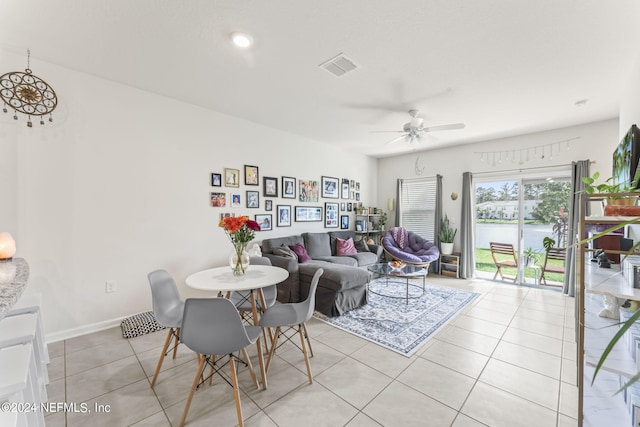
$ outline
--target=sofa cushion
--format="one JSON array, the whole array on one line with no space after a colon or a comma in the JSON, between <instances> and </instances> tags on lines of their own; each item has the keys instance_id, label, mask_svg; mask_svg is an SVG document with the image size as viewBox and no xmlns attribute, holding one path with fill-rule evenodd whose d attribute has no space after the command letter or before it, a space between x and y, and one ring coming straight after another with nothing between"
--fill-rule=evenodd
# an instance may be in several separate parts
<instances>
[{"instance_id":1,"label":"sofa cushion","mask_svg":"<svg viewBox=\"0 0 640 427\"><path fill-rule=\"evenodd\" d=\"M337 238L341 239L346 240L350 238L355 242L356 240L356 236L355 231L351 230L341 230L339 231L332 231L328 233L330 240L330 246L331 254L336 255L337 253Z\"/></svg>"},{"instance_id":2,"label":"sofa cushion","mask_svg":"<svg viewBox=\"0 0 640 427\"><path fill-rule=\"evenodd\" d=\"M371 252L368 245L367 244L364 239L360 239L354 242L355 247L358 252Z\"/></svg>"},{"instance_id":3,"label":"sofa cushion","mask_svg":"<svg viewBox=\"0 0 640 427\"><path fill-rule=\"evenodd\" d=\"M353 239L350 238L345 240L338 238L336 240L336 255L340 256L345 255L349 255L356 254L357 252L354 244Z\"/></svg>"},{"instance_id":4,"label":"sofa cushion","mask_svg":"<svg viewBox=\"0 0 640 427\"><path fill-rule=\"evenodd\" d=\"M313 258L314 262L316 260L330 263L337 264L354 267L358 267L358 263L356 259L352 258L349 254L345 256L327 256L323 257Z\"/></svg>"},{"instance_id":5,"label":"sofa cushion","mask_svg":"<svg viewBox=\"0 0 640 427\"><path fill-rule=\"evenodd\" d=\"M304 245L302 244L295 244L297 245L292 245L288 247L297 255L298 261L300 264L305 263L311 261L311 258L308 253Z\"/></svg>"},{"instance_id":6,"label":"sofa cushion","mask_svg":"<svg viewBox=\"0 0 640 427\"><path fill-rule=\"evenodd\" d=\"M322 257L331 256L332 254L330 244L330 236L326 233L303 233L302 236L304 240L304 245L310 257L314 259Z\"/></svg>"},{"instance_id":7,"label":"sofa cushion","mask_svg":"<svg viewBox=\"0 0 640 427\"><path fill-rule=\"evenodd\" d=\"M263 253L273 253L273 248L281 247L283 245L287 246L304 243L303 238L298 235L293 236L281 237L278 238L264 239L261 243Z\"/></svg>"},{"instance_id":8,"label":"sofa cushion","mask_svg":"<svg viewBox=\"0 0 640 427\"><path fill-rule=\"evenodd\" d=\"M358 253L344 256L347 258L351 258L356 260L358 266L366 266L374 264L378 262L378 255L372 252L356 252Z\"/></svg>"},{"instance_id":9,"label":"sofa cushion","mask_svg":"<svg viewBox=\"0 0 640 427\"><path fill-rule=\"evenodd\" d=\"M273 249L273 254L285 257L292 258L296 259L297 261L298 257L297 254L290 248L288 246L282 245L282 246L274 248Z\"/></svg>"}]
</instances>

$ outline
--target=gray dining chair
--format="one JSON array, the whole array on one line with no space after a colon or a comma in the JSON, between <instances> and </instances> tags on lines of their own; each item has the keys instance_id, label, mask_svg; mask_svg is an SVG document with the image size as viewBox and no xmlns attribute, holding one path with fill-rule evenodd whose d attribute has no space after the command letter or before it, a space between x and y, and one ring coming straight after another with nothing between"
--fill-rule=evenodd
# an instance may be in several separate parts
<instances>
[{"instance_id":1,"label":"gray dining chair","mask_svg":"<svg viewBox=\"0 0 640 427\"><path fill-rule=\"evenodd\" d=\"M289 341L301 350L304 356L310 385L313 381L309 360L309 356L306 348L305 341L308 344L310 356L313 357L313 352L308 332L306 327L306 323L311 317L314 311L315 305L315 296L318 283L321 276L324 272L322 268L318 268L315 273L312 279L309 290L309 294L306 300L296 303L276 304L266 310L263 314L259 323L262 328L276 328L271 344L265 370L268 371L271 361L276 349L285 342ZM300 336L301 347L292 341L295 331ZM282 336L286 339L278 345L277 343L280 336ZM294 331L294 333L288 335L289 331Z\"/></svg>"},{"instance_id":2,"label":"gray dining chair","mask_svg":"<svg viewBox=\"0 0 640 427\"><path fill-rule=\"evenodd\" d=\"M172 351L175 360L178 346L180 342L180 333L184 307L184 303L180 298L176 283L169 273L165 270L159 269L147 274L151 289L154 316L160 325L169 329L165 341L151 384L152 389L154 387L165 357ZM173 341L173 348L169 348Z\"/></svg>"},{"instance_id":3,"label":"gray dining chair","mask_svg":"<svg viewBox=\"0 0 640 427\"><path fill-rule=\"evenodd\" d=\"M261 328L257 326L245 326L237 310L231 301L225 298L188 298L185 303L181 334L182 343L198 354L199 365L181 419L180 426L184 425L194 393L198 387L208 379L211 385L213 376L216 372L229 384L227 377L223 375L222 367L227 365L220 362L222 358L217 360L216 356L229 355L228 363L231 371L231 384L233 388L239 427L243 426L242 413L237 375L236 360L244 363L248 368L255 385L259 387L257 379L245 348L249 345L255 343L261 332ZM208 365L212 371L206 379L204 373ZM244 360L239 359L233 353L242 352Z\"/></svg>"},{"instance_id":4,"label":"gray dining chair","mask_svg":"<svg viewBox=\"0 0 640 427\"><path fill-rule=\"evenodd\" d=\"M250 291L233 291L229 297L240 313L242 317L248 324L253 325L252 307L250 297ZM273 285L262 288L262 291L265 302L265 306L263 309L261 299L256 297L257 308L258 312L262 313L268 308L275 304L277 296L277 285ZM250 265L264 265L271 266L272 264L269 258L255 256L250 258ZM269 328L266 328L262 330L265 344L265 351L269 351L269 346L273 337ZM267 339L267 333L269 333L269 339Z\"/></svg>"}]
</instances>

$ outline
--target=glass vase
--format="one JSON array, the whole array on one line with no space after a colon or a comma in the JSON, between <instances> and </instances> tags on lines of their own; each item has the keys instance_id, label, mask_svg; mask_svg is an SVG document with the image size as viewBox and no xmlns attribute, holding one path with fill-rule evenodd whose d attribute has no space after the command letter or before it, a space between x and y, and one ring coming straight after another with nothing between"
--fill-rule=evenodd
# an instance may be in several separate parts
<instances>
[{"instance_id":1,"label":"glass vase","mask_svg":"<svg viewBox=\"0 0 640 427\"><path fill-rule=\"evenodd\" d=\"M243 276L246 272L250 262L250 257L246 250L246 244L241 244L239 243L234 245L235 249L229 256L229 264L233 272L233 276Z\"/></svg>"}]
</instances>

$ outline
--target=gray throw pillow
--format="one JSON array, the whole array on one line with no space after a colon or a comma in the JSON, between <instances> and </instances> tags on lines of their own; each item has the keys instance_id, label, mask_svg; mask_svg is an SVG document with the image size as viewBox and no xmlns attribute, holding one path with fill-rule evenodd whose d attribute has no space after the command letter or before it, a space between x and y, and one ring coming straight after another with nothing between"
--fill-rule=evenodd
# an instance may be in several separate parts
<instances>
[{"instance_id":1,"label":"gray throw pillow","mask_svg":"<svg viewBox=\"0 0 640 427\"><path fill-rule=\"evenodd\" d=\"M364 239L360 239L355 242L355 246L357 251L360 252L370 252L370 250Z\"/></svg>"},{"instance_id":2,"label":"gray throw pillow","mask_svg":"<svg viewBox=\"0 0 640 427\"><path fill-rule=\"evenodd\" d=\"M273 253L276 255L282 256L284 257L298 259L298 258L295 252L287 246L283 244L279 247L277 247L273 248Z\"/></svg>"}]
</instances>

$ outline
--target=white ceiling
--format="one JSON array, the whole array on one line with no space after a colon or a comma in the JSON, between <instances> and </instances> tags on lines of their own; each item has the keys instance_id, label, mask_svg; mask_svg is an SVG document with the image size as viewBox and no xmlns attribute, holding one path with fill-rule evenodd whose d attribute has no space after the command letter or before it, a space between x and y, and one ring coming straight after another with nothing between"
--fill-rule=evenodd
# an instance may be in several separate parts
<instances>
[{"instance_id":1,"label":"white ceiling","mask_svg":"<svg viewBox=\"0 0 640 427\"><path fill-rule=\"evenodd\" d=\"M31 66L37 76L37 61L42 60L321 141L381 157L418 149L466 143L569 126L618 116L619 101L633 61L638 59L640 49L639 0L277 0L2 0L0 14L0 48L20 54L31 48ZM411 108L419 109L427 127L464 121L466 129L438 132L418 145L405 143L385 144L398 135L368 132L374 130L401 130ZM359 68L338 79L317 66L342 52L357 64ZM238 29L252 33L256 45L244 53L230 46L228 34ZM1 73L23 69L24 64L2 64ZM584 107L573 106L580 99L589 99Z\"/></svg>"}]
</instances>

